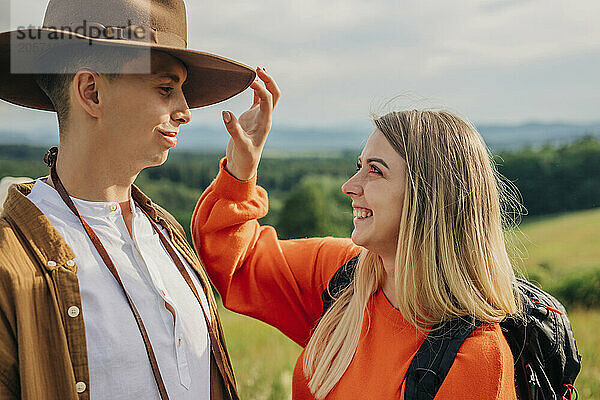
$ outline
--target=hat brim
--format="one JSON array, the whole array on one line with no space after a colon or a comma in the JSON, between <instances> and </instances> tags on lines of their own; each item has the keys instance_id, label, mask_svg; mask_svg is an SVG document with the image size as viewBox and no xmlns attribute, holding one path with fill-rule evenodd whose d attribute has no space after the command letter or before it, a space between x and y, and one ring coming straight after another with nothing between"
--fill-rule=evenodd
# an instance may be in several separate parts
<instances>
[{"instance_id":1,"label":"hat brim","mask_svg":"<svg viewBox=\"0 0 600 400\"><path fill-rule=\"evenodd\" d=\"M190 108L196 108L218 103L234 96L248 88L257 75L252 68L240 63L214 54L181 48L164 46L152 43L126 40L94 39L71 32L52 30L41 30L45 33L61 33L69 42L55 40L45 42L43 48L45 52L51 51L53 47L73 46L83 44L87 42L104 46L113 46L137 48L148 48L152 51L160 51L171 55L182 61L186 66L188 75L183 87L183 91ZM55 111L53 104L35 81L36 74L11 73L11 39L18 31L0 32L0 90L0 98L14 104L30 108L49 111ZM34 33L39 34L37 28Z\"/></svg>"}]
</instances>

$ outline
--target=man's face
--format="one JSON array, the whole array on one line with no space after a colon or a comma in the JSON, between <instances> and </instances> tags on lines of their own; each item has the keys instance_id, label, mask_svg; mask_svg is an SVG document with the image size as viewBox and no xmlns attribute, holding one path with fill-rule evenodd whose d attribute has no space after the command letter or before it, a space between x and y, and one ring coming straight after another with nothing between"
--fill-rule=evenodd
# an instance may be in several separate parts
<instances>
[{"instance_id":1,"label":"man's face","mask_svg":"<svg viewBox=\"0 0 600 400\"><path fill-rule=\"evenodd\" d=\"M102 115L98 122L100 130L103 134L102 142L111 152L110 157L132 169L140 169L161 164L166 161L169 149L176 145L180 126L191 121L191 113L182 90L182 86L187 77L187 70L179 60L165 53L153 52L151 62L151 74L126 74L139 68L139 64L147 61L142 58L128 62L123 69L124 74L118 79L111 81L103 80L103 90L99 91L100 100L104 105Z\"/></svg>"}]
</instances>

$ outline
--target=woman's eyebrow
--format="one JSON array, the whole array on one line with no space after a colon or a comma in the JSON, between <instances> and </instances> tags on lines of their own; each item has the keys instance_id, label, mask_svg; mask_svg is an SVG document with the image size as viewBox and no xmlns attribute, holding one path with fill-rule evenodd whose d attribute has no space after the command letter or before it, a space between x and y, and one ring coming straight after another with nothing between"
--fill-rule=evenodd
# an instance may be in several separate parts
<instances>
[{"instance_id":1,"label":"woman's eyebrow","mask_svg":"<svg viewBox=\"0 0 600 400\"><path fill-rule=\"evenodd\" d=\"M389 169L389 167L385 161L383 159L379 158L370 158L366 161L369 162L377 162L381 164L388 169Z\"/></svg>"}]
</instances>

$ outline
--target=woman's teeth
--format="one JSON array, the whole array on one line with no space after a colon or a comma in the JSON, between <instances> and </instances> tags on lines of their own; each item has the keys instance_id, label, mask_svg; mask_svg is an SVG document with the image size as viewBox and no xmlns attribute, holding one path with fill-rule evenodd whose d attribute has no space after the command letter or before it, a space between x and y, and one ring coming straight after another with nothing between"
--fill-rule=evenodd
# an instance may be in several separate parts
<instances>
[{"instance_id":1,"label":"woman's teeth","mask_svg":"<svg viewBox=\"0 0 600 400\"><path fill-rule=\"evenodd\" d=\"M373 215L372 211L363 209L359 210L357 209L353 209L353 213L354 217L358 219L362 219L367 218Z\"/></svg>"}]
</instances>

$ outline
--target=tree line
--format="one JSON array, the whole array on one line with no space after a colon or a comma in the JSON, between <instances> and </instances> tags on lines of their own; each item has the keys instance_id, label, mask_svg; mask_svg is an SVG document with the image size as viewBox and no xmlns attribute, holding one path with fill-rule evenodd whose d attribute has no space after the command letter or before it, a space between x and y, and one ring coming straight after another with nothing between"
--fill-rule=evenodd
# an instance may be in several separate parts
<instances>
[{"instance_id":1,"label":"tree line","mask_svg":"<svg viewBox=\"0 0 600 400\"><path fill-rule=\"evenodd\" d=\"M258 181L270 194L270 213L260 222L275 226L282 238L325 235L349 236L352 228L352 216L349 199L340 190L341 184L354 173L357 153L346 152L330 156L278 157L265 157L260 164ZM596 207L600 206L600 139L592 137L585 137L568 144L557 146L550 145L540 148L528 148L495 154L493 159L499 172L514 184L519 190L529 217ZM224 154L174 151L164 165L143 170L135 183L155 201L171 211L189 233L191 214L199 196L215 177L218 171L218 161ZM46 149L18 145L0 146L0 176L23 176L36 177L49 174L42 159Z\"/></svg>"}]
</instances>

